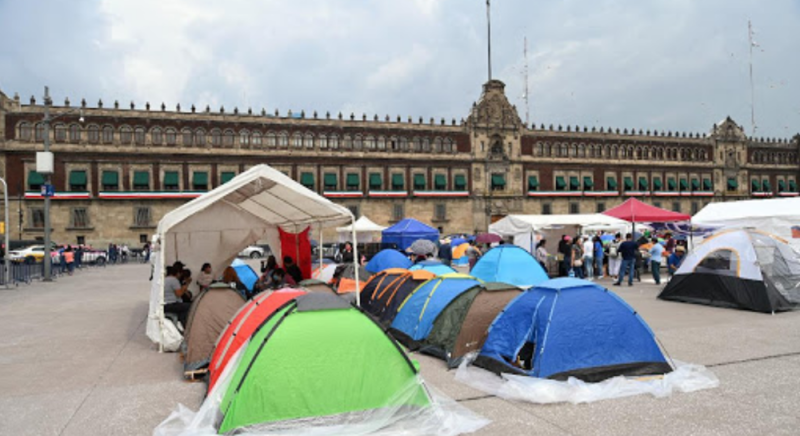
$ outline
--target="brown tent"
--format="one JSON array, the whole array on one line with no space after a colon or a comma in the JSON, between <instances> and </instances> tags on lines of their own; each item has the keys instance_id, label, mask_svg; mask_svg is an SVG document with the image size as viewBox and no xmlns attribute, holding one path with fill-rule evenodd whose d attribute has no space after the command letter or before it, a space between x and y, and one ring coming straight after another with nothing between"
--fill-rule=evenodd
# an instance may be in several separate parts
<instances>
[{"instance_id":1,"label":"brown tent","mask_svg":"<svg viewBox=\"0 0 800 436\"><path fill-rule=\"evenodd\" d=\"M501 283L486 283L474 287L453 300L439 315L434 322L433 328L422 346L421 351L447 360L449 368L456 367L467 353L480 350L487 337L489 327L499 313L504 310L508 303L522 293L520 289L512 285Z\"/></svg>"},{"instance_id":2,"label":"brown tent","mask_svg":"<svg viewBox=\"0 0 800 436\"><path fill-rule=\"evenodd\" d=\"M228 284L212 284L209 289L200 293L194 301L188 317L184 340L184 372L193 372L207 367L215 346L215 342L225 328L236 313L245 303L242 296Z\"/></svg>"}]
</instances>

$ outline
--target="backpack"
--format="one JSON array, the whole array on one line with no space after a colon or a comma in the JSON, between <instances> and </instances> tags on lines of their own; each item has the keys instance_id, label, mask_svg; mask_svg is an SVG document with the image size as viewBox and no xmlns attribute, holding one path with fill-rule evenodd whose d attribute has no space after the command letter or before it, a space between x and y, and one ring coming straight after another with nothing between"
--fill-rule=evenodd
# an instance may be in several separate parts
<instances>
[{"instance_id":1,"label":"backpack","mask_svg":"<svg viewBox=\"0 0 800 436\"><path fill-rule=\"evenodd\" d=\"M619 245L615 244L612 243L609 247L609 256L612 258L617 258L619 255Z\"/></svg>"}]
</instances>

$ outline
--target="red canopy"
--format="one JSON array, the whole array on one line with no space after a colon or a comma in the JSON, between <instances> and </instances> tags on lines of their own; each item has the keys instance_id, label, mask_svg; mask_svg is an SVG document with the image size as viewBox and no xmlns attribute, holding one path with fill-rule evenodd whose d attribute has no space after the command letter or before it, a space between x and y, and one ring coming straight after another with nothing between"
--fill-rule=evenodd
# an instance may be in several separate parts
<instances>
[{"instance_id":1,"label":"red canopy","mask_svg":"<svg viewBox=\"0 0 800 436\"><path fill-rule=\"evenodd\" d=\"M644 203L634 198L630 198L621 205L605 211L604 214L630 222L663 222L686 221L690 220L692 216L663 209Z\"/></svg>"}]
</instances>

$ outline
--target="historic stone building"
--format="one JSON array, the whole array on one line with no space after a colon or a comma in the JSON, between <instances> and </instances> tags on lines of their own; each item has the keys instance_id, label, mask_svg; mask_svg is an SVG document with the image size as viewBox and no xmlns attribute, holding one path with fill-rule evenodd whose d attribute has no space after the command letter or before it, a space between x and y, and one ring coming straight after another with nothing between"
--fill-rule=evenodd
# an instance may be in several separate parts
<instances>
[{"instance_id":1,"label":"historic stone building","mask_svg":"<svg viewBox=\"0 0 800 436\"><path fill-rule=\"evenodd\" d=\"M748 138L741 127L728 117L705 134L568 126L526 126L505 96L503 83L494 79L484 85L482 94L463 121L346 114L287 113L200 108L174 108L97 103L93 108L85 102L52 106L51 139L55 165L52 217L53 239L59 243L82 242L98 245L113 242L137 244L145 240L165 213L200 193L220 185L254 164L266 163L285 172L303 185L385 226L408 215L443 229L444 233L482 231L490 221L511 213L538 214L594 213L616 205L633 195L663 208L693 213L710 201L798 195L800 136L789 139ZM26 102L0 94L0 170L8 182L12 211L8 229L15 240L43 237L42 176L35 172L35 152L42 150L44 105L33 98Z\"/></svg>"}]
</instances>

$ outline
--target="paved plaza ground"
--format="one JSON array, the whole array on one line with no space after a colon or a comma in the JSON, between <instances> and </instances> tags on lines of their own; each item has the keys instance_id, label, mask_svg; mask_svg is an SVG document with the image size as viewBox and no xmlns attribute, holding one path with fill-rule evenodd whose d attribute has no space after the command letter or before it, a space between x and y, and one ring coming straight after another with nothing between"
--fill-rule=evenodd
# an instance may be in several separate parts
<instances>
[{"instance_id":1,"label":"paved plaza ground","mask_svg":"<svg viewBox=\"0 0 800 436\"><path fill-rule=\"evenodd\" d=\"M125 265L89 270L48 284L37 282L0 293L0 435L149 435L179 402L196 409L203 398L204 384L184 382L177 354L159 354L144 334L149 295L148 268L143 265ZM416 354L427 382L493 422L478 434L595 435L665 435L800 434L800 312L771 315L659 301L655 298L660 289L653 284L637 283L632 287L612 288L643 315L674 359L710 366L720 380L720 388L658 399L646 395L579 405L564 404L543 406L497 399L456 382L441 361Z\"/></svg>"}]
</instances>

